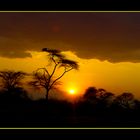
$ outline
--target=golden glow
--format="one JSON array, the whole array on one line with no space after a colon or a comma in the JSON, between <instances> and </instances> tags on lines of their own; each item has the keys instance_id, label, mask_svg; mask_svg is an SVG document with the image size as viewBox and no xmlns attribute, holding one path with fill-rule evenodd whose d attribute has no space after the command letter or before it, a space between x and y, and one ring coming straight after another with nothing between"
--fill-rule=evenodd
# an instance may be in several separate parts
<instances>
[{"instance_id":1,"label":"golden glow","mask_svg":"<svg viewBox=\"0 0 140 140\"><path fill-rule=\"evenodd\" d=\"M73 95L76 93L75 89L70 89L69 92L72 96Z\"/></svg>"},{"instance_id":2,"label":"golden glow","mask_svg":"<svg viewBox=\"0 0 140 140\"><path fill-rule=\"evenodd\" d=\"M71 71L66 74L60 81L62 81L62 84L60 88L65 94L65 95L68 99L72 99L76 97L82 96L85 92L85 91L89 86L93 86L99 88L103 88L107 90L116 94L120 94L123 92L127 91L132 92L135 96L136 97L140 98L140 90L139 86L140 80L140 63L120 62L122 63L111 63L107 61L101 61L97 59L84 59L77 57L74 53L69 51L70 52L62 52L65 53L68 57L68 59L71 59L76 61L79 62L80 67L78 71L74 70ZM32 72L38 68L46 67L48 61L47 60L46 54L47 53L30 51L32 57L26 58L8 58L0 57L0 70L19 70L24 71L28 73ZM59 73L55 73L59 75L61 74Z\"/></svg>"}]
</instances>

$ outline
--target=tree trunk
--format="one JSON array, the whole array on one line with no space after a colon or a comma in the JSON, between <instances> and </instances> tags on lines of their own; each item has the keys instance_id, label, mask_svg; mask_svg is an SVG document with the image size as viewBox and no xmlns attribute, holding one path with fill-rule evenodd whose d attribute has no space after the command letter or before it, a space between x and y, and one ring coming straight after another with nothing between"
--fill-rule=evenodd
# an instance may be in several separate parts
<instances>
[{"instance_id":1,"label":"tree trunk","mask_svg":"<svg viewBox=\"0 0 140 140\"><path fill-rule=\"evenodd\" d=\"M49 97L49 90L46 89L46 102L47 106L46 107L46 112L48 115L49 111L49 101L48 103Z\"/></svg>"},{"instance_id":2,"label":"tree trunk","mask_svg":"<svg viewBox=\"0 0 140 140\"><path fill-rule=\"evenodd\" d=\"M46 90L46 100L48 103L48 100L49 90Z\"/></svg>"}]
</instances>

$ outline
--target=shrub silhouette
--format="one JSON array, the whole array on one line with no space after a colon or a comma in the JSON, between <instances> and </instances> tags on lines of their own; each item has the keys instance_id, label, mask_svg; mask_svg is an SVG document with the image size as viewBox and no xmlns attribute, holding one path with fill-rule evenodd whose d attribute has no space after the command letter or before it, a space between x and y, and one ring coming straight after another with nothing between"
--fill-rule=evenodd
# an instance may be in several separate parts
<instances>
[{"instance_id":1,"label":"shrub silhouette","mask_svg":"<svg viewBox=\"0 0 140 140\"><path fill-rule=\"evenodd\" d=\"M110 110L112 106L113 100L114 102L115 95L113 93L109 92L104 89L100 88L98 89L94 87L89 87L85 92L82 99L81 97L80 99L77 103L76 105L77 107L77 112L79 115L94 116L98 117L106 114L106 115L110 113Z\"/></svg>"},{"instance_id":2,"label":"shrub silhouette","mask_svg":"<svg viewBox=\"0 0 140 140\"><path fill-rule=\"evenodd\" d=\"M19 122L27 123L31 124L40 123L46 126L51 126L59 124L59 126L63 125L67 126L71 125L76 126L82 126L83 124L86 126L102 126L102 125L106 126L111 125L109 126L117 125L124 126L123 122L129 122L133 121L140 122L139 117L140 119L140 101L135 99L133 93L123 93L120 95L116 96L113 93L109 92L102 88L97 89L96 87L88 87L83 96L75 103L71 103L67 101L62 100L52 99L46 101L46 99L34 100L28 100L27 93L22 87L22 80L27 74L23 72L7 71L0 71L1 86L2 90L0 92L0 124L7 121L12 122L12 121ZM45 88L47 91L48 86L50 86L50 90L57 87L55 86L59 84L59 79L66 73L64 72L61 77L55 78L53 74L52 74L45 68L39 68L34 74L34 78L31 84L35 87L40 88ZM58 61L57 57L62 55L58 54L55 60L56 64L52 61L55 66L58 63L53 73L57 72L57 68L62 66L65 70L65 67L69 71L74 68L69 67L68 60L63 61L64 65ZM57 50L52 50L54 51L49 50L52 54L57 53ZM73 62L70 61L72 66Z\"/></svg>"},{"instance_id":3,"label":"shrub silhouette","mask_svg":"<svg viewBox=\"0 0 140 140\"><path fill-rule=\"evenodd\" d=\"M135 102L134 95L131 93L122 93L122 94L117 96L115 99L113 104L124 109L130 109L135 108Z\"/></svg>"},{"instance_id":4,"label":"shrub silhouette","mask_svg":"<svg viewBox=\"0 0 140 140\"><path fill-rule=\"evenodd\" d=\"M91 100L96 99L96 95L98 91L95 87L89 87L86 91L84 95L84 98L88 100Z\"/></svg>"}]
</instances>

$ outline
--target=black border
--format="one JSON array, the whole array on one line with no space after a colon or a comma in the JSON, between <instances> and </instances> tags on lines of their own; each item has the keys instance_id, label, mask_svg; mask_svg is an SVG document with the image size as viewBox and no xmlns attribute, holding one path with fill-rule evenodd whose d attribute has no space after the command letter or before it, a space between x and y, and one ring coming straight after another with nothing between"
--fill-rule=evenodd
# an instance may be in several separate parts
<instances>
[{"instance_id":1,"label":"black border","mask_svg":"<svg viewBox=\"0 0 140 140\"><path fill-rule=\"evenodd\" d=\"M0 1L0 11L139 11L140 9L139 3L138 0L128 1L130 0L124 1L126 0L27 0L2 0L4 1Z\"/></svg>"},{"instance_id":2,"label":"black border","mask_svg":"<svg viewBox=\"0 0 140 140\"><path fill-rule=\"evenodd\" d=\"M0 1L0 11L139 11L140 7L138 1L125 1L103 0L104 1L99 0L79 1L81 0L76 1L72 1L64 0L66 1L61 1L55 0L57 1L51 0L35 1L31 0L25 1L19 0L15 1L11 0L7 1L8 0L2 0L4 1ZM3 130L1 128L0 133L0 137L5 138L11 138L9 139L15 138L19 139L22 135L22 138L43 138L45 137L50 138L56 138L54 139L64 138L64 139L68 138L73 139L71 138L77 139L82 138L86 139L90 138L100 138L104 139L121 138L121 139L128 138L138 138L139 135L140 137L140 130L123 130L113 129L105 130L101 129L87 130L71 130L73 129L67 130L48 130L21 130L15 129L17 130L7 130L9 129Z\"/></svg>"},{"instance_id":3,"label":"black border","mask_svg":"<svg viewBox=\"0 0 140 140\"><path fill-rule=\"evenodd\" d=\"M139 131L133 130L105 130L101 129L101 130L67 130L1 130L0 133L0 138L20 139L21 138L25 139L27 138L31 139L36 138L41 138L41 140L44 138L53 139L57 139L55 140L62 139L74 139L78 140L83 139L93 139L91 138L100 139L106 139L111 140L115 138L118 139L124 139L128 138L133 139L138 139L140 136L140 129Z\"/></svg>"}]
</instances>

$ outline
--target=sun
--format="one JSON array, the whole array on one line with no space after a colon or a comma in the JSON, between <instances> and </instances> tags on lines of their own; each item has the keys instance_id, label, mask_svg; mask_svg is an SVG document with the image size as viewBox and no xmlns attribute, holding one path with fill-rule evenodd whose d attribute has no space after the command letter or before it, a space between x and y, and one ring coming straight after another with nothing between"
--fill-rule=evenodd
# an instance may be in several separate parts
<instances>
[{"instance_id":1,"label":"sun","mask_svg":"<svg viewBox=\"0 0 140 140\"><path fill-rule=\"evenodd\" d=\"M72 96L73 95L75 94L75 89L70 89L69 92Z\"/></svg>"}]
</instances>

